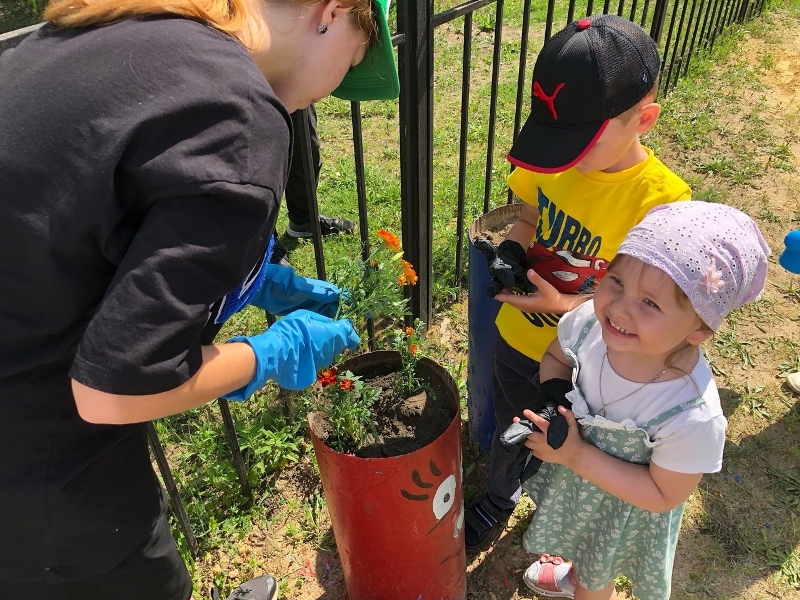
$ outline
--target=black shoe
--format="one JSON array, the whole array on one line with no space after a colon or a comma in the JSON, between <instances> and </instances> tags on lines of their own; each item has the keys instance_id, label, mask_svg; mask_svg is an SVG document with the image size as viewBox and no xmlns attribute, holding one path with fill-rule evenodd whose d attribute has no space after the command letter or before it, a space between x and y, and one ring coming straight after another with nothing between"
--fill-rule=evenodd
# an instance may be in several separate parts
<instances>
[{"instance_id":1,"label":"black shoe","mask_svg":"<svg viewBox=\"0 0 800 600\"><path fill-rule=\"evenodd\" d=\"M279 264L288 267L292 267L287 257L287 250L280 242L276 234L275 234L272 253L269 260L270 264Z\"/></svg>"},{"instance_id":2,"label":"black shoe","mask_svg":"<svg viewBox=\"0 0 800 600\"><path fill-rule=\"evenodd\" d=\"M508 520L514 509L502 509L496 506L485 493L468 505L465 511L465 545L467 553L475 553L485 550L499 538Z\"/></svg>"},{"instance_id":3,"label":"black shoe","mask_svg":"<svg viewBox=\"0 0 800 600\"><path fill-rule=\"evenodd\" d=\"M330 217L323 215L319 215L319 223L322 236L326 236L339 233L350 234L354 232L355 224L353 221L339 217ZM308 238L313 236L311 223L304 223L298 224L291 221L290 218L286 231L289 236L295 238Z\"/></svg>"},{"instance_id":4,"label":"black shoe","mask_svg":"<svg viewBox=\"0 0 800 600\"><path fill-rule=\"evenodd\" d=\"M270 575L263 575L241 584L229 595L227 600L275 600L277 597L278 588L276 580ZM211 591L212 600L219 600L220 596L218 590L215 586Z\"/></svg>"}]
</instances>

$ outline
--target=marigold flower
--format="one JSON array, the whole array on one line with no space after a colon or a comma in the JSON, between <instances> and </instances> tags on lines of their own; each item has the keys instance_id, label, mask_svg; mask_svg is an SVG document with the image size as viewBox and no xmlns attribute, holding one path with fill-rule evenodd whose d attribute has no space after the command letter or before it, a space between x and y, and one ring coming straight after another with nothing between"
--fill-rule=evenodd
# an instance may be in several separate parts
<instances>
[{"instance_id":1,"label":"marigold flower","mask_svg":"<svg viewBox=\"0 0 800 600\"><path fill-rule=\"evenodd\" d=\"M331 367L323 370L318 377L318 381L322 387L326 387L337 382L338 375L338 371L335 367Z\"/></svg>"},{"instance_id":2,"label":"marigold flower","mask_svg":"<svg viewBox=\"0 0 800 600\"><path fill-rule=\"evenodd\" d=\"M414 328L412 327L406 327L405 330L405 334L408 336L410 336L414 334L415 332Z\"/></svg>"},{"instance_id":3,"label":"marigold flower","mask_svg":"<svg viewBox=\"0 0 800 600\"><path fill-rule=\"evenodd\" d=\"M343 379L340 383L340 387L342 390L349 391L353 391L355 388L354 381L350 379Z\"/></svg>"},{"instance_id":4,"label":"marigold flower","mask_svg":"<svg viewBox=\"0 0 800 600\"><path fill-rule=\"evenodd\" d=\"M386 230L382 229L377 231L377 235L382 239L387 248L394 250L398 250L400 246L397 236Z\"/></svg>"},{"instance_id":5,"label":"marigold flower","mask_svg":"<svg viewBox=\"0 0 800 600\"><path fill-rule=\"evenodd\" d=\"M403 285L415 285L418 280L418 276L415 271L413 267L409 262L404 259L401 259L401 263L403 267L404 271L402 275L397 280Z\"/></svg>"},{"instance_id":6,"label":"marigold flower","mask_svg":"<svg viewBox=\"0 0 800 600\"><path fill-rule=\"evenodd\" d=\"M418 348L417 344L410 344L409 348L409 352L413 355L417 353Z\"/></svg>"}]
</instances>

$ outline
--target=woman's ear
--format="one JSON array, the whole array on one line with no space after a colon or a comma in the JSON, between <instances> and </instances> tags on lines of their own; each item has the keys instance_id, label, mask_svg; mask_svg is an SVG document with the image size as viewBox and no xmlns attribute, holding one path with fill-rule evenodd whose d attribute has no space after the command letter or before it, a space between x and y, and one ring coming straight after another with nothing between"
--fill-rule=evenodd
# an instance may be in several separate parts
<instances>
[{"instance_id":1,"label":"woman's ear","mask_svg":"<svg viewBox=\"0 0 800 600\"><path fill-rule=\"evenodd\" d=\"M640 108L638 117L639 119L637 130L640 134L645 133L652 128L660 115L661 105L655 102L644 103Z\"/></svg>"},{"instance_id":2,"label":"woman's ear","mask_svg":"<svg viewBox=\"0 0 800 600\"><path fill-rule=\"evenodd\" d=\"M321 12L316 26L323 25L329 26L333 23L334 19L345 15L349 10L342 6L341 0L325 0L320 3Z\"/></svg>"}]
</instances>

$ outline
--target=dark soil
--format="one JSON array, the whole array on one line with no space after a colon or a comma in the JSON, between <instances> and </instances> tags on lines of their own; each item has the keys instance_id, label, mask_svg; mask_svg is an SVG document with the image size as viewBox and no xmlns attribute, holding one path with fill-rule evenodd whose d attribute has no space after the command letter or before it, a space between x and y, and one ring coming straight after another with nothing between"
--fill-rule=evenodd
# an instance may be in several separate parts
<instances>
[{"instance_id":1,"label":"dark soil","mask_svg":"<svg viewBox=\"0 0 800 600\"><path fill-rule=\"evenodd\" d=\"M359 375L367 384L382 390L372 409L378 437L383 443L371 443L356 450L354 455L364 458L377 458L399 456L423 448L438 438L452 422L458 409L458 396L454 383L446 378L446 373L440 372L424 359L417 364L417 376L423 381L423 387L410 395L403 395L392 388L392 374L400 368L399 357L397 362L385 362L359 368L349 367L355 375ZM329 430L323 413L312 413L311 418L311 428L324 443L328 440Z\"/></svg>"},{"instance_id":2,"label":"dark soil","mask_svg":"<svg viewBox=\"0 0 800 600\"><path fill-rule=\"evenodd\" d=\"M504 241L513 224L514 223L503 226L502 230L496 231L489 229L482 230L478 232L473 241L478 238L483 238L488 240L493 243L493 245L497 246Z\"/></svg>"}]
</instances>

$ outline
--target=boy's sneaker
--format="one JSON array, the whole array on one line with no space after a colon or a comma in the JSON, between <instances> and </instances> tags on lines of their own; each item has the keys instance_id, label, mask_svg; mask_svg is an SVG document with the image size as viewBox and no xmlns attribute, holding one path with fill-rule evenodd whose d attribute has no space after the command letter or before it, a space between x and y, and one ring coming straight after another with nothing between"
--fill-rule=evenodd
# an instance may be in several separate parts
<instances>
[{"instance_id":1,"label":"boy's sneaker","mask_svg":"<svg viewBox=\"0 0 800 600\"><path fill-rule=\"evenodd\" d=\"M273 576L269 575L263 575L240 584L228 597L227 600L274 600L277 598L278 588L277 583ZM212 600L220 600L219 591L215 586L211 590Z\"/></svg>"},{"instance_id":2,"label":"boy's sneaker","mask_svg":"<svg viewBox=\"0 0 800 600\"><path fill-rule=\"evenodd\" d=\"M322 236L326 236L339 233L350 234L354 232L355 224L353 221L339 217L330 217L323 215L319 215L319 219L320 229ZM295 238L311 238L313 234L311 223L293 223L290 218L286 231L289 236Z\"/></svg>"},{"instance_id":3,"label":"boy's sneaker","mask_svg":"<svg viewBox=\"0 0 800 600\"><path fill-rule=\"evenodd\" d=\"M502 509L496 506L484 493L465 508L465 545L467 553L475 553L485 550L498 539L514 509Z\"/></svg>"}]
</instances>

